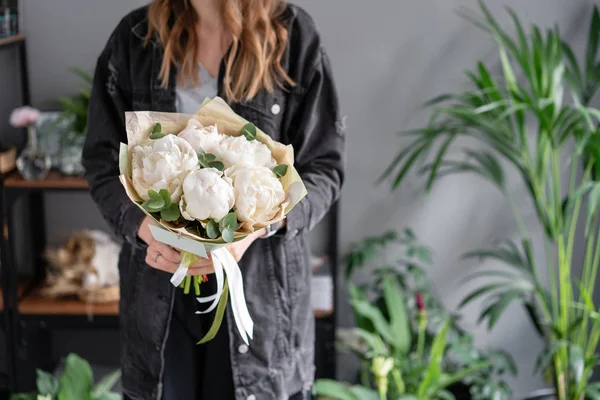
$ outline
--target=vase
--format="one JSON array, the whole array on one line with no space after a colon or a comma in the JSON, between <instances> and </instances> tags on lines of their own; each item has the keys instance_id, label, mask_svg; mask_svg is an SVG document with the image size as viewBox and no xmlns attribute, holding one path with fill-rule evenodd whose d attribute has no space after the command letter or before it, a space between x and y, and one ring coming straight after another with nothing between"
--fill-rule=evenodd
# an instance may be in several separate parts
<instances>
[{"instance_id":1,"label":"vase","mask_svg":"<svg viewBox=\"0 0 600 400\"><path fill-rule=\"evenodd\" d=\"M68 131L63 135L61 144L59 166L60 172L65 175L81 175L85 172L81 161L83 145L85 140L85 135L79 134L73 131Z\"/></svg>"},{"instance_id":2,"label":"vase","mask_svg":"<svg viewBox=\"0 0 600 400\"><path fill-rule=\"evenodd\" d=\"M28 137L26 147L16 161L17 168L25 180L40 180L46 178L51 168L51 161L50 157L40 150L38 146L36 130L34 125L27 127Z\"/></svg>"}]
</instances>

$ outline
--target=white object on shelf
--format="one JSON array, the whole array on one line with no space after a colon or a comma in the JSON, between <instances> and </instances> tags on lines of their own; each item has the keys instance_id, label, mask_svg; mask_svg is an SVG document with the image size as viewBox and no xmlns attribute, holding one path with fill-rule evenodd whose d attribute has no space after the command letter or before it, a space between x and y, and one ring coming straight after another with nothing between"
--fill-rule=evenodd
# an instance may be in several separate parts
<instances>
[{"instance_id":1,"label":"white object on shelf","mask_svg":"<svg viewBox=\"0 0 600 400\"><path fill-rule=\"evenodd\" d=\"M311 280L312 284L311 295L311 304L313 310L321 310L328 311L333 309L333 284L331 276L323 275L324 276L317 275L313 275Z\"/></svg>"}]
</instances>

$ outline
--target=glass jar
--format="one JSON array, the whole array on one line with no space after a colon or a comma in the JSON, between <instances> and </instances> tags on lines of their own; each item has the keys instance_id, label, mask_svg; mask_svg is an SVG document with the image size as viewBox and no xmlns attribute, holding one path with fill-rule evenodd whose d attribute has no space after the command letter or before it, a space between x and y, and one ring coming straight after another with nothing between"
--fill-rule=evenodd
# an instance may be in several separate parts
<instances>
[{"instance_id":1,"label":"glass jar","mask_svg":"<svg viewBox=\"0 0 600 400\"><path fill-rule=\"evenodd\" d=\"M85 139L85 135L69 130L62 135L60 154L59 171L65 175L83 175L84 169L81 161L83 146Z\"/></svg>"},{"instance_id":2,"label":"glass jar","mask_svg":"<svg viewBox=\"0 0 600 400\"><path fill-rule=\"evenodd\" d=\"M28 138L26 147L16 161L17 168L25 180L40 180L46 178L51 168L51 158L40 149L39 150L35 125L32 125L27 128Z\"/></svg>"}]
</instances>

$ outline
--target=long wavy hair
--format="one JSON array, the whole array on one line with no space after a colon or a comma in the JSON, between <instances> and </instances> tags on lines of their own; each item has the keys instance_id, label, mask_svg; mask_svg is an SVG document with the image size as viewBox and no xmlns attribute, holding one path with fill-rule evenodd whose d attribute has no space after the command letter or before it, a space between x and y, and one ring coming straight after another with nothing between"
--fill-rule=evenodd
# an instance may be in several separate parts
<instances>
[{"instance_id":1,"label":"long wavy hair","mask_svg":"<svg viewBox=\"0 0 600 400\"><path fill-rule=\"evenodd\" d=\"M276 85L283 88L287 84L293 87L294 83L283 68L281 62L287 46L288 34L281 17L285 9L285 0L222 0L222 12L224 24L233 38L230 50L225 59L225 72L223 83L225 95L229 101L237 102L251 100L262 88L272 93ZM147 44L156 33L164 49L164 54L159 77L163 86L168 86L172 65L180 65L177 81L181 83L188 81L199 86L199 65L197 58L199 47L195 29L198 17L189 0L153 0L148 11L149 28L146 39Z\"/></svg>"}]
</instances>

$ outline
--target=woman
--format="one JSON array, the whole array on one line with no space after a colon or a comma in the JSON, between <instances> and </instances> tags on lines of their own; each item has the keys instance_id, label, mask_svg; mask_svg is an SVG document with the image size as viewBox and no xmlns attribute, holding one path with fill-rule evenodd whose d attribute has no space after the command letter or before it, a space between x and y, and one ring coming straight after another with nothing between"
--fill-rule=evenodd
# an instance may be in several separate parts
<instances>
[{"instance_id":1,"label":"woman","mask_svg":"<svg viewBox=\"0 0 600 400\"><path fill-rule=\"evenodd\" d=\"M338 196L343 178L342 164L344 141L343 125L329 63L314 24L305 12L280 0L154 0L149 6L132 12L121 21L98 60L90 106L88 132L83 158L92 195L106 219L124 243L120 259L121 283L122 378L125 394L129 399L280 400L307 398L313 381L314 322L310 305L310 270L307 232L317 224ZM204 97L222 96L238 114L260 127L274 139L294 146L296 165L309 193L288 215L284 224L269 227L230 247L242 270L248 307L254 322L254 338L249 346L245 345L235 330L230 308L217 337L206 345L195 345L210 324L212 318L195 315L196 302L171 286L169 279L180 258L177 250L153 241L144 215L126 196L117 178L119 142L126 142L123 112L133 110L195 113ZM190 271L195 275L213 272L211 261L203 260Z\"/></svg>"}]
</instances>

